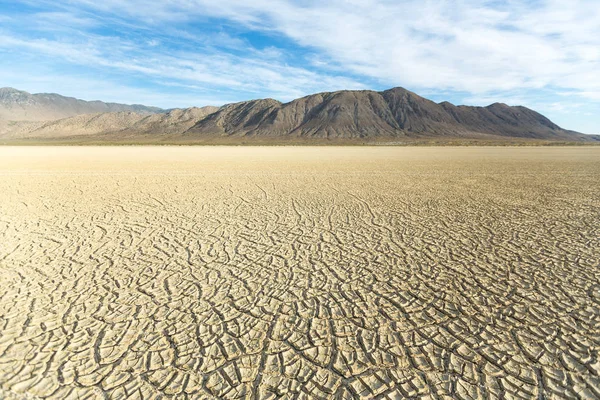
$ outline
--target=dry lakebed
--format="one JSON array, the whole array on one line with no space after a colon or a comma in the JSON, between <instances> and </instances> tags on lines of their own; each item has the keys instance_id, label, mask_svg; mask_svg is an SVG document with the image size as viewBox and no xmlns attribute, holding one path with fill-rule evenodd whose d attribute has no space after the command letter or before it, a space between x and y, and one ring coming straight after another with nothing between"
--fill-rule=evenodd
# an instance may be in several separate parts
<instances>
[{"instance_id":1,"label":"dry lakebed","mask_svg":"<svg viewBox=\"0 0 600 400\"><path fill-rule=\"evenodd\" d=\"M600 398L600 147L153 147L0 147L0 399L211 399L332 398L583 399Z\"/></svg>"}]
</instances>

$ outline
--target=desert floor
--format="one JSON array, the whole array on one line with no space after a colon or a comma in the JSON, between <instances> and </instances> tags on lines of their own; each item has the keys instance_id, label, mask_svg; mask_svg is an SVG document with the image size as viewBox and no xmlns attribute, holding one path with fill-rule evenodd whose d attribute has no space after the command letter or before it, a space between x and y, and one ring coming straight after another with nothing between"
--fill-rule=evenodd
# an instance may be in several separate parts
<instances>
[{"instance_id":1,"label":"desert floor","mask_svg":"<svg viewBox=\"0 0 600 400\"><path fill-rule=\"evenodd\" d=\"M600 398L600 148L584 148L203 147L1 147L0 152L0 398L305 398L442 398Z\"/></svg>"}]
</instances>

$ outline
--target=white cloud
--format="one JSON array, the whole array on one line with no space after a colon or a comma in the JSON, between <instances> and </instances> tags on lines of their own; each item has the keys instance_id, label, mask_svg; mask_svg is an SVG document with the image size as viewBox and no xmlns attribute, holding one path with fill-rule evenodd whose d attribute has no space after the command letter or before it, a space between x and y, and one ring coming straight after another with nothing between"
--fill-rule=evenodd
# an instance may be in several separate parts
<instances>
[{"instance_id":1,"label":"white cloud","mask_svg":"<svg viewBox=\"0 0 600 400\"><path fill-rule=\"evenodd\" d=\"M154 24L211 16L225 18L253 29L280 32L300 44L321 51L320 63L326 60L332 65L340 64L349 71L377 79L383 84L393 85L400 84L413 88L431 88L481 93L492 91L550 87L573 89L586 96L600 91L600 10L597 0L553 0L525 1L509 0L502 2L471 0L407 0L402 2L381 0L350 1L334 0L326 2L308 1L224 0L217 2L205 0L171 1L121 1L111 0L100 2L78 0L79 4L109 12L115 10Z\"/></svg>"}]
</instances>

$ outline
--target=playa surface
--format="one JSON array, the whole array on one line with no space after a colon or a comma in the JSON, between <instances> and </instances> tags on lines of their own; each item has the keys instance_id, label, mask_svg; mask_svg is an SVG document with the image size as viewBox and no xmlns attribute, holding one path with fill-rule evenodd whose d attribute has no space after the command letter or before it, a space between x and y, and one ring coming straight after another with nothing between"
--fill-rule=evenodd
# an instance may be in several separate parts
<instances>
[{"instance_id":1,"label":"playa surface","mask_svg":"<svg viewBox=\"0 0 600 400\"><path fill-rule=\"evenodd\" d=\"M0 398L188 398L442 398L600 398L600 148L582 147L561 148L227 147L1 147L0 152Z\"/></svg>"}]
</instances>

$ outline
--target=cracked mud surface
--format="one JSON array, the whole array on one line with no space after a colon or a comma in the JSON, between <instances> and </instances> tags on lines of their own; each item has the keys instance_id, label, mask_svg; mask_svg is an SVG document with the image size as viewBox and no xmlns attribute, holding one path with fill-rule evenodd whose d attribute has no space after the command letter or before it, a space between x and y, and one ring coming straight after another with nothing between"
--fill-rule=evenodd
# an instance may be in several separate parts
<instances>
[{"instance_id":1,"label":"cracked mud surface","mask_svg":"<svg viewBox=\"0 0 600 400\"><path fill-rule=\"evenodd\" d=\"M525 398L600 398L600 149L590 148L69 148L0 148L0 398L206 399L211 398Z\"/></svg>"}]
</instances>

